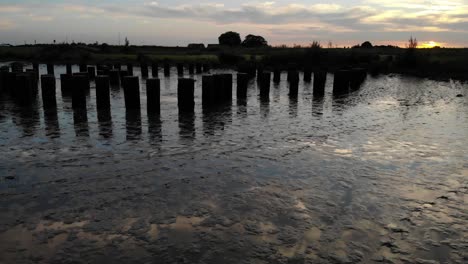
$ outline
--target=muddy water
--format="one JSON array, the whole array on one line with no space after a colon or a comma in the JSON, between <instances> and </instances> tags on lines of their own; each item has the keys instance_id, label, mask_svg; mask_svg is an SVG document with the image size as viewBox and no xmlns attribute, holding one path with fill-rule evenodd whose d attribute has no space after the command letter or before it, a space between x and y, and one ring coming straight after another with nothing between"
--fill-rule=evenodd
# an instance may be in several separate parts
<instances>
[{"instance_id":1,"label":"muddy water","mask_svg":"<svg viewBox=\"0 0 468 264\"><path fill-rule=\"evenodd\" d=\"M39 95L36 104L28 109L17 107L5 93L0 102L0 263L378 263L467 263L468 257L468 85L455 82L441 82L398 76L369 77L361 89L341 98L331 96L332 76L328 76L327 93L323 99L313 97L311 84L301 83L299 98L289 98L287 82L272 86L270 101L259 101L255 80L250 83L247 102L238 102L235 97L232 105L207 112L201 110L201 76L196 76L196 112L194 116L178 116L176 95L177 77L163 79L161 71L161 117L147 116L145 91L141 88L142 106L141 115L125 114L122 89L113 88L111 117L99 123L95 108L95 89L91 89L88 102L87 122L74 118L70 100L57 93L58 111L56 116L43 113ZM61 67L56 69L57 76L66 70Z\"/></svg>"}]
</instances>

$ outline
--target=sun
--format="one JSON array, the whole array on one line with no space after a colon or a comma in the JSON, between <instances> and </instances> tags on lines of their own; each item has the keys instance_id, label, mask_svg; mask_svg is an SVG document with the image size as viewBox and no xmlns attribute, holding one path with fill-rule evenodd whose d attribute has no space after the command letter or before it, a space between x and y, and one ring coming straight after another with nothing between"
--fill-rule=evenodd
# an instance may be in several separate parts
<instances>
[{"instance_id":1,"label":"sun","mask_svg":"<svg viewBox=\"0 0 468 264\"><path fill-rule=\"evenodd\" d=\"M432 48L437 47L439 46L440 48L440 43L433 41L427 41L429 42L425 42L420 45L419 48Z\"/></svg>"}]
</instances>

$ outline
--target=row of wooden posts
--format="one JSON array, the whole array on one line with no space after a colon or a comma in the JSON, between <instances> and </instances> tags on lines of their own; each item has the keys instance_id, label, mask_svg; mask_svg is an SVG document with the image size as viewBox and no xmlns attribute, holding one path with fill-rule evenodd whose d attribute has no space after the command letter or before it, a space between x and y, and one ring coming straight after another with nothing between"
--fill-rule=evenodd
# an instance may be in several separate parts
<instances>
[{"instance_id":1,"label":"row of wooden posts","mask_svg":"<svg viewBox=\"0 0 468 264\"><path fill-rule=\"evenodd\" d=\"M110 109L110 86L121 85L124 92L125 106L127 110L140 110L140 82L138 76L133 76L133 64L128 64L126 70L122 70L119 65L115 65L111 68L107 66L96 66L80 65L80 72L73 73L71 64L66 64L66 74L60 74L61 89L63 96L70 96L72 100L72 108L78 110L86 109L86 98L90 88L90 80L95 80L96 94L96 105L98 110ZM0 88L10 87L13 95L21 103L26 105L31 103L31 99L37 89L39 78L41 82L41 89L44 109L53 109L57 107L56 100L56 87L55 68L53 64L47 64L47 74L39 76L38 64L33 64L33 69L28 69L24 71L22 67L12 64L12 71L5 67L0 69ZM233 74L202 75L202 103L204 109L227 103L232 102ZM256 74L261 98L268 100L270 93L270 89L272 73L259 68L255 72L237 73L237 100L243 100L247 98L247 89L250 81ZM351 89L358 89L368 74L365 69L339 70L334 75L333 95L340 95L346 93ZM142 77L146 78L147 108L148 113L160 113L160 80L156 78L148 78L148 67L145 63L140 65ZM195 80L188 78L179 78L177 92L179 112L193 112L195 107L194 92ZM314 96L323 96L325 92L325 87L327 76L327 71L304 71L304 81L310 82L314 73L313 90ZM289 70L287 76L289 84L289 96L298 96L299 76L298 70ZM207 70L207 66L199 64L189 65L189 72L201 73ZM273 74L273 82L277 83L281 81L281 71L275 70ZM164 64L164 72L166 76L170 75L170 64ZM158 77L158 65L152 64L153 76ZM182 64L177 64L178 74L183 75L184 68Z\"/></svg>"}]
</instances>

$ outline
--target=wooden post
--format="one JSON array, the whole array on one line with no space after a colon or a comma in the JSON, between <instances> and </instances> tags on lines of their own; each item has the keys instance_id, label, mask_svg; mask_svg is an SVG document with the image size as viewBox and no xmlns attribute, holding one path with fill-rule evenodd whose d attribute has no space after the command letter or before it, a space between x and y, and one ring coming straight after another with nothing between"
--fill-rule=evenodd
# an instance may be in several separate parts
<instances>
[{"instance_id":1,"label":"wooden post","mask_svg":"<svg viewBox=\"0 0 468 264\"><path fill-rule=\"evenodd\" d=\"M53 75L55 74L54 65L55 64L47 64L47 74L49 75Z\"/></svg>"},{"instance_id":2,"label":"wooden post","mask_svg":"<svg viewBox=\"0 0 468 264\"><path fill-rule=\"evenodd\" d=\"M71 75L73 73L72 70L72 65L69 63L67 63L66 66L66 74Z\"/></svg>"},{"instance_id":3,"label":"wooden post","mask_svg":"<svg viewBox=\"0 0 468 264\"><path fill-rule=\"evenodd\" d=\"M192 75L195 73L195 65L191 63L190 62L188 69L189 67L189 74Z\"/></svg>"},{"instance_id":4,"label":"wooden post","mask_svg":"<svg viewBox=\"0 0 468 264\"><path fill-rule=\"evenodd\" d=\"M150 78L152 79L147 79L146 83L147 103L147 112L150 114L155 114L160 113L160 80L156 78Z\"/></svg>"},{"instance_id":5,"label":"wooden post","mask_svg":"<svg viewBox=\"0 0 468 264\"><path fill-rule=\"evenodd\" d=\"M210 75L206 75L202 76L202 105L204 109L206 109L212 107L215 103L215 91L214 76Z\"/></svg>"},{"instance_id":6,"label":"wooden post","mask_svg":"<svg viewBox=\"0 0 468 264\"><path fill-rule=\"evenodd\" d=\"M223 93L222 91L223 96L222 101L227 103L232 102L232 95L233 83L233 79L232 74L222 74L223 80Z\"/></svg>"},{"instance_id":7,"label":"wooden post","mask_svg":"<svg viewBox=\"0 0 468 264\"><path fill-rule=\"evenodd\" d=\"M195 104L194 99L194 86L195 80L191 79L187 79L181 78L178 81L178 104L179 112L188 113L193 113Z\"/></svg>"},{"instance_id":8,"label":"wooden post","mask_svg":"<svg viewBox=\"0 0 468 264\"><path fill-rule=\"evenodd\" d=\"M179 76L183 76L184 74L184 68L183 64L179 63L177 65L177 71Z\"/></svg>"},{"instance_id":9,"label":"wooden post","mask_svg":"<svg viewBox=\"0 0 468 264\"><path fill-rule=\"evenodd\" d=\"M158 78L158 75L159 67L157 63L152 63L152 67L151 65L152 71L152 77L156 79Z\"/></svg>"},{"instance_id":10,"label":"wooden post","mask_svg":"<svg viewBox=\"0 0 468 264\"><path fill-rule=\"evenodd\" d=\"M279 83L281 80L281 70L279 68L275 68L274 72L274 76L273 79L274 83Z\"/></svg>"},{"instance_id":11,"label":"wooden post","mask_svg":"<svg viewBox=\"0 0 468 264\"><path fill-rule=\"evenodd\" d=\"M304 70L304 74L303 79L305 82L311 82L312 80L312 71L310 67L306 66Z\"/></svg>"},{"instance_id":12,"label":"wooden post","mask_svg":"<svg viewBox=\"0 0 468 264\"><path fill-rule=\"evenodd\" d=\"M245 100L247 97L248 78L248 74L244 73L238 73L237 76L237 99Z\"/></svg>"},{"instance_id":13,"label":"wooden post","mask_svg":"<svg viewBox=\"0 0 468 264\"><path fill-rule=\"evenodd\" d=\"M165 77L169 77L170 75L170 64L166 63L164 65L164 75Z\"/></svg>"},{"instance_id":14,"label":"wooden post","mask_svg":"<svg viewBox=\"0 0 468 264\"><path fill-rule=\"evenodd\" d=\"M87 67L87 69L88 75L91 80L94 80L96 76L96 68L91 66Z\"/></svg>"},{"instance_id":15,"label":"wooden post","mask_svg":"<svg viewBox=\"0 0 468 264\"><path fill-rule=\"evenodd\" d=\"M313 93L314 96L324 96L325 92L325 87L327 75L327 72L325 71L315 71L314 74Z\"/></svg>"},{"instance_id":16,"label":"wooden post","mask_svg":"<svg viewBox=\"0 0 468 264\"><path fill-rule=\"evenodd\" d=\"M79 71L82 72L87 72L87 64L83 63L82 63L80 64L79 65Z\"/></svg>"},{"instance_id":17,"label":"wooden post","mask_svg":"<svg viewBox=\"0 0 468 264\"><path fill-rule=\"evenodd\" d=\"M57 107L56 98L56 80L54 75L42 75L41 78L41 87L43 104L43 108L46 109L54 109Z\"/></svg>"},{"instance_id":18,"label":"wooden post","mask_svg":"<svg viewBox=\"0 0 468 264\"><path fill-rule=\"evenodd\" d=\"M115 69L114 69L109 71L110 83L113 86L119 86L120 84L120 71Z\"/></svg>"},{"instance_id":19,"label":"wooden post","mask_svg":"<svg viewBox=\"0 0 468 264\"><path fill-rule=\"evenodd\" d=\"M350 71L346 70L340 70L335 72L334 78L333 93L335 95L341 95L349 92L350 82Z\"/></svg>"},{"instance_id":20,"label":"wooden post","mask_svg":"<svg viewBox=\"0 0 468 264\"><path fill-rule=\"evenodd\" d=\"M143 63L140 65L142 78L148 78L149 74L148 69L148 65L145 63Z\"/></svg>"},{"instance_id":21,"label":"wooden post","mask_svg":"<svg viewBox=\"0 0 468 264\"><path fill-rule=\"evenodd\" d=\"M201 74L202 72L202 64L198 63L196 63L196 72L197 74Z\"/></svg>"},{"instance_id":22,"label":"wooden post","mask_svg":"<svg viewBox=\"0 0 468 264\"><path fill-rule=\"evenodd\" d=\"M33 77L29 74L23 73L19 73L11 72L13 73L8 73L10 74L10 78L16 78L12 80L14 82L12 86L14 87L13 94L18 103L23 106L30 106L35 96L35 93Z\"/></svg>"},{"instance_id":23,"label":"wooden post","mask_svg":"<svg viewBox=\"0 0 468 264\"><path fill-rule=\"evenodd\" d=\"M72 94L72 83L71 81L72 75L68 74L61 74L60 76L60 80L62 96L71 96Z\"/></svg>"},{"instance_id":24,"label":"wooden post","mask_svg":"<svg viewBox=\"0 0 468 264\"><path fill-rule=\"evenodd\" d=\"M271 73L269 72L263 72L260 77L259 86L260 84L260 97L265 98L263 99L269 98L270 89Z\"/></svg>"},{"instance_id":25,"label":"wooden post","mask_svg":"<svg viewBox=\"0 0 468 264\"><path fill-rule=\"evenodd\" d=\"M125 101L126 110L140 110L140 97L139 80L138 76L127 76L123 78L123 85Z\"/></svg>"},{"instance_id":26,"label":"wooden post","mask_svg":"<svg viewBox=\"0 0 468 264\"><path fill-rule=\"evenodd\" d=\"M73 75L71 79L72 87L72 108L75 110L79 110L86 111L86 95L87 91L89 88L89 79L87 76L83 75Z\"/></svg>"},{"instance_id":27,"label":"wooden post","mask_svg":"<svg viewBox=\"0 0 468 264\"><path fill-rule=\"evenodd\" d=\"M97 76L95 81L96 83L96 103L97 109L101 109L105 110L110 109L111 105L110 104L110 81L108 76Z\"/></svg>"},{"instance_id":28,"label":"wooden post","mask_svg":"<svg viewBox=\"0 0 468 264\"><path fill-rule=\"evenodd\" d=\"M295 71L294 71L290 71L289 74L289 85L290 90L289 95L292 97L297 97L298 95L299 74L299 72Z\"/></svg>"},{"instance_id":29,"label":"wooden post","mask_svg":"<svg viewBox=\"0 0 468 264\"><path fill-rule=\"evenodd\" d=\"M127 70L128 76L133 76L134 73L133 68L133 64L129 63L127 65Z\"/></svg>"}]
</instances>

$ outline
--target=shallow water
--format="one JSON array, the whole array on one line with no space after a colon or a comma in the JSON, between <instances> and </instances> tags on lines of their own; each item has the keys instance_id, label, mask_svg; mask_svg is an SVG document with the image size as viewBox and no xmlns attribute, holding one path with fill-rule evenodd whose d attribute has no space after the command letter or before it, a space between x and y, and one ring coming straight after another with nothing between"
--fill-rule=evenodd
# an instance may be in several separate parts
<instances>
[{"instance_id":1,"label":"shallow water","mask_svg":"<svg viewBox=\"0 0 468 264\"><path fill-rule=\"evenodd\" d=\"M43 113L40 94L36 104L28 109L18 107L4 94L0 101L0 212L0 263L299 263L466 263L468 259L468 85L453 81L442 82L398 76L369 77L359 90L338 99L331 95L333 75L328 76L326 96L322 99L313 97L311 84L301 82L298 99L289 98L285 73L279 85L272 85L269 102L260 102L255 80L250 83L247 102L238 102L234 97L233 104L208 113L201 109L201 75L196 75L196 111L193 117L179 116L177 109L177 77L175 67L170 78L161 77L161 117L147 117L144 79L141 88L142 115L125 114L122 89L112 88L111 121L99 122L95 107L95 91L92 87L88 101L87 123L74 118L70 100L61 97L59 86L57 90L58 116ZM66 72L64 67L56 67L56 75ZM46 73L45 65L41 65L41 73Z\"/></svg>"}]
</instances>

